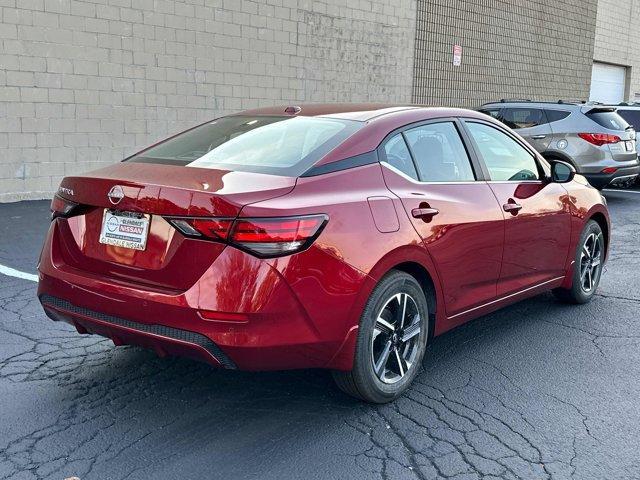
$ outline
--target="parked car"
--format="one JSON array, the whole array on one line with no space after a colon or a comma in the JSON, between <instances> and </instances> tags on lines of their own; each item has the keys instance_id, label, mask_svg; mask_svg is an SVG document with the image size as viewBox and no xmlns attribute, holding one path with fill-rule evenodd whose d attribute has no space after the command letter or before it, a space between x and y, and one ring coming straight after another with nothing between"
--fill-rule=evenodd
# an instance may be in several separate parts
<instances>
[{"instance_id":1,"label":"parked car","mask_svg":"<svg viewBox=\"0 0 640 480\"><path fill-rule=\"evenodd\" d=\"M640 103L636 102L632 103L625 103L627 102L616 105L611 105L611 107L616 109L616 113L617 113L627 121L627 123L633 127L637 132L640 127Z\"/></svg>"},{"instance_id":2,"label":"parked car","mask_svg":"<svg viewBox=\"0 0 640 480\"><path fill-rule=\"evenodd\" d=\"M601 189L611 184L620 184L633 183L640 172L636 142L636 131L616 111L616 107L593 103L549 102L534 102L527 100L503 100L499 102L485 104L479 110L501 121L511 128L515 130L548 160L562 160L573 165L577 172L585 176L595 188Z\"/></svg>"},{"instance_id":3,"label":"parked car","mask_svg":"<svg viewBox=\"0 0 640 480\"><path fill-rule=\"evenodd\" d=\"M484 114L462 109L344 105L312 105L249 111L212 120L100 170L64 178L52 204L52 221L39 262L38 297L50 319L71 323L79 332L109 336L116 345L133 344L154 348L159 355L183 355L229 369L260 370L303 368L331 368L339 388L369 402L388 402L399 396L417 375L430 339L474 318L551 288L562 301L588 303L597 289L609 244L610 222L605 200L567 162L545 160L517 134Z\"/></svg>"}]
</instances>

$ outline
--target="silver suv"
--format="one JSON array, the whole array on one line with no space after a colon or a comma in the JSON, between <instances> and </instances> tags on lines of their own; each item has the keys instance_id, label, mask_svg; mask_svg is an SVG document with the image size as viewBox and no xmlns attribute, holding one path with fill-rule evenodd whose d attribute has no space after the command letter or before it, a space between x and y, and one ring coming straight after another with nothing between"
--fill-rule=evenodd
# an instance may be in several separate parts
<instances>
[{"instance_id":1,"label":"silver suv","mask_svg":"<svg viewBox=\"0 0 640 480\"><path fill-rule=\"evenodd\" d=\"M633 183L640 172L636 142L636 133L633 127L616 112L616 107L593 103L551 102L535 102L527 100L503 100L483 105L478 110L499 120L515 130L548 160L557 159L573 164L577 171L588 179L592 186L601 189L610 184L620 184Z\"/></svg>"}]
</instances>

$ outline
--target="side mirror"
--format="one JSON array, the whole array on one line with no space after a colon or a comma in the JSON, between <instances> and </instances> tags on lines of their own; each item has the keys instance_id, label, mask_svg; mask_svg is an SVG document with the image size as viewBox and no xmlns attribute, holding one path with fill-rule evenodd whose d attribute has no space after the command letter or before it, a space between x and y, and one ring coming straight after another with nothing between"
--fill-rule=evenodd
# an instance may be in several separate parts
<instances>
[{"instance_id":1,"label":"side mirror","mask_svg":"<svg viewBox=\"0 0 640 480\"><path fill-rule=\"evenodd\" d=\"M575 168L570 164L566 162L558 160L551 160L551 181L555 183L567 183L573 180L576 173Z\"/></svg>"}]
</instances>

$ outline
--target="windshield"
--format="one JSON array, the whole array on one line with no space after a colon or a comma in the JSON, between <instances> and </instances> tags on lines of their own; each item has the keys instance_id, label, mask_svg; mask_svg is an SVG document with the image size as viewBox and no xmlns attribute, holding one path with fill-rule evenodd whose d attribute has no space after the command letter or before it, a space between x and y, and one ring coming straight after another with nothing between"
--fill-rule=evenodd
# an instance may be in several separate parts
<instances>
[{"instance_id":1,"label":"windshield","mask_svg":"<svg viewBox=\"0 0 640 480\"><path fill-rule=\"evenodd\" d=\"M246 171L289 176L299 176L349 136L364 125L360 122L338 119L313 117L251 116L229 116L212 121L178 135L129 158L125 161L151 163L161 163L191 167Z\"/></svg>"}]
</instances>

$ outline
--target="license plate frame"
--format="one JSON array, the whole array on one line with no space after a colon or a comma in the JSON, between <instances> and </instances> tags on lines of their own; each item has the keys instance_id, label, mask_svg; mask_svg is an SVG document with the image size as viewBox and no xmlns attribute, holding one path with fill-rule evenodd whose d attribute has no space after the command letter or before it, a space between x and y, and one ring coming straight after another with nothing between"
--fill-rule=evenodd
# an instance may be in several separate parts
<instances>
[{"instance_id":1,"label":"license plate frame","mask_svg":"<svg viewBox=\"0 0 640 480\"><path fill-rule=\"evenodd\" d=\"M146 250L151 215L134 212L120 211L104 208L103 216L100 233L99 243L107 245L142 251Z\"/></svg>"}]
</instances>

